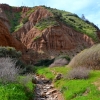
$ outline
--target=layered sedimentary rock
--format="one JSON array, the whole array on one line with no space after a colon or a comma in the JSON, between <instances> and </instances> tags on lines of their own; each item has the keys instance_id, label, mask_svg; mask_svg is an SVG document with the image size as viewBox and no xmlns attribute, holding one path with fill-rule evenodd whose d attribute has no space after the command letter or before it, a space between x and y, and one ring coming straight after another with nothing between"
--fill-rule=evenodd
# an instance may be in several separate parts
<instances>
[{"instance_id":1,"label":"layered sedimentary rock","mask_svg":"<svg viewBox=\"0 0 100 100\"><path fill-rule=\"evenodd\" d=\"M23 27L22 27L17 31L13 33L13 37L14 36L21 40L23 44L23 42L25 37L28 32L34 27L36 23L40 21L41 19L46 18L49 16L53 16L52 13L51 13L47 10L42 7L38 7L34 9L37 9L30 15L28 19L29 21L24 24ZM34 30L33 29L33 31L34 31Z\"/></svg>"},{"instance_id":2,"label":"layered sedimentary rock","mask_svg":"<svg viewBox=\"0 0 100 100\"><path fill-rule=\"evenodd\" d=\"M43 31L42 32L42 33L37 30L37 32L35 28L34 27L31 31L30 30L27 34L24 40L26 42L22 42L26 44L27 48L33 48L33 49L38 51L45 50L43 51L52 50L59 51L66 50L70 50L76 48L77 46L84 45L89 46L93 45L93 43L92 39L85 35L75 31L72 29L64 25L61 26L51 27L46 29ZM36 38L38 39L35 39Z\"/></svg>"},{"instance_id":3,"label":"layered sedimentary rock","mask_svg":"<svg viewBox=\"0 0 100 100\"><path fill-rule=\"evenodd\" d=\"M42 31L35 27L34 27L36 23L40 21L41 19L46 18L52 16L53 16L52 13L42 7L37 7L35 11L29 16L29 21L23 25L24 26L17 31L13 33L13 36L21 41L27 48L27 53L24 58L26 58L32 60L37 60L53 58L60 55L61 54L66 54L72 57L82 50L87 47L89 47L94 44L93 40L89 37L86 35L76 31L69 27L58 21L59 25L57 26L51 26L47 28ZM33 49L33 53L32 51Z\"/></svg>"},{"instance_id":4,"label":"layered sedimentary rock","mask_svg":"<svg viewBox=\"0 0 100 100\"><path fill-rule=\"evenodd\" d=\"M55 18L53 14L48 10L43 7L36 7L32 8L24 7L12 7L12 9L11 10L11 6L4 4L0 4L0 18L5 25L6 25L8 29L10 28L9 21L7 17L3 11L10 10L13 12L22 12L22 16L21 14L19 20L19 24L25 18L27 18L27 22L23 23L23 26L18 29L18 30L13 32L12 35L8 34L9 33L7 29L5 29L1 32L2 34L0 35L1 43L1 45L8 46L12 46L16 48L18 50L23 50L23 47L26 52L25 54L24 52L23 59L26 61L30 62L34 62L38 60L44 59L48 59L53 58L60 55L69 55L69 57L72 57L85 48L89 47L94 44L93 40L89 37L86 35L76 31L70 27L66 25L58 19ZM42 19L46 19L48 18L54 18L58 25L52 25L42 30L39 30L36 26L37 23ZM22 45L26 46L27 49L25 49ZM1 41L5 41L6 42L3 42ZM7 38L7 39L5 38L6 36ZM4 31L7 30L6 32ZM5 32L6 34L3 33ZM12 36L13 34L13 38ZM2 27L1 28L2 30ZM15 44L17 45L14 45Z\"/></svg>"},{"instance_id":5,"label":"layered sedimentary rock","mask_svg":"<svg viewBox=\"0 0 100 100\"><path fill-rule=\"evenodd\" d=\"M6 25L9 30L10 28L10 24L8 19L2 8L0 8L0 20Z\"/></svg>"},{"instance_id":6,"label":"layered sedimentary rock","mask_svg":"<svg viewBox=\"0 0 100 100\"><path fill-rule=\"evenodd\" d=\"M18 50L22 51L22 53L25 49L25 46L20 42L15 39L9 32L7 28L3 23L4 22L0 21L0 46L9 46L14 47Z\"/></svg>"}]
</instances>

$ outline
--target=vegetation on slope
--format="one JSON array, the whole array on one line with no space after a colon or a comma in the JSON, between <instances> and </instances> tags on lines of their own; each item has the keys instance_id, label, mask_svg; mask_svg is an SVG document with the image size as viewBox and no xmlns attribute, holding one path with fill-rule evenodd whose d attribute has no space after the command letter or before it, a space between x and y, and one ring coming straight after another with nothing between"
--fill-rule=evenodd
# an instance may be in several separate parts
<instances>
[{"instance_id":1,"label":"vegetation on slope","mask_svg":"<svg viewBox=\"0 0 100 100\"><path fill-rule=\"evenodd\" d=\"M78 17L78 15L65 11L51 8L50 7L42 6L44 7L48 10L53 13L54 17L55 18L62 22L68 26L71 27L77 31L78 31L87 35L93 39L93 40L97 42L98 41L96 32L94 31L98 30L98 27L92 23L86 20L87 21L85 21Z\"/></svg>"},{"instance_id":2,"label":"vegetation on slope","mask_svg":"<svg viewBox=\"0 0 100 100\"><path fill-rule=\"evenodd\" d=\"M25 15L26 16L22 17L23 13L21 12L12 12L13 7L12 6L10 11L5 11L6 14L11 26L10 32L12 33L16 31L22 27L28 20L29 15L33 12L34 12L34 11L33 7L32 10L30 7L30 11L29 9L26 13L25 11ZM22 7L19 8L22 9Z\"/></svg>"},{"instance_id":3,"label":"vegetation on slope","mask_svg":"<svg viewBox=\"0 0 100 100\"><path fill-rule=\"evenodd\" d=\"M76 30L77 31L78 31L87 35L92 38L96 43L98 40L96 32L97 29L98 31L98 27L92 23L87 20L82 20L82 19L78 17L78 15L65 11L51 8L50 7L42 6L43 7L53 13L54 16L52 17L48 16L48 18L44 18L42 19L37 23L36 23L35 27L36 27L40 30L42 30L51 26L59 25L57 21L57 20L60 21L66 25ZM27 22L29 17L31 13L35 11L38 8L36 7L35 7L31 9L26 12L25 11L25 15L22 19L22 14L23 16L22 12L15 12L9 11L5 11L8 18L10 22L11 26L11 33L18 30L19 29Z\"/></svg>"},{"instance_id":4,"label":"vegetation on slope","mask_svg":"<svg viewBox=\"0 0 100 100\"><path fill-rule=\"evenodd\" d=\"M13 32L16 30L16 26L20 24L20 21L19 23L21 16L21 12L15 12L9 11L5 11L6 14L11 26L10 32L12 33Z\"/></svg>"},{"instance_id":5,"label":"vegetation on slope","mask_svg":"<svg viewBox=\"0 0 100 100\"><path fill-rule=\"evenodd\" d=\"M88 49L86 49L82 51L74 57L70 63L69 62L69 66L73 67L77 67L84 66L88 68L96 69L100 69L100 44L97 44Z\"/></svg>"},{"instance_id":6,"label":"vegetation on slope","mask_svg":"<svg viewBox=\"0 0 100 100\"><path fill-rule=\"evenodd\" d=\"M52 17L47 17L49 18L42 19L37 23L36 23L35 27L39 29L40 30L44 30L46 28L53 26L58 26L59 25L57 21Z\"/></svg>"}]
</instances>

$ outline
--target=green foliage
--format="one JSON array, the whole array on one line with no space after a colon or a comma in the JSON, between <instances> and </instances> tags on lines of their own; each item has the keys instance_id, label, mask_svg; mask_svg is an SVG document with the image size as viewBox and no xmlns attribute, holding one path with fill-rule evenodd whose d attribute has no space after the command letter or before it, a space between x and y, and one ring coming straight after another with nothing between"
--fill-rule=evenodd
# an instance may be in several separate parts
<instances>
[{"instance_id":1,"label":"green foliage","mask_svg":"<svg viewBox=\"0 0 100 100\"><path fill-rule=\"evenodd\" d=\"M17 58L21 57L21 52L16 50L15 48L11 47L1 47L0 45L0 57L7 57L8 56L12 58Z\"/></svg>"},{"instance_id":2,"label":"green foliage","mask_svg":"<svg viewBox=\"0 0 100 100\"><path fill-rule=\"evenodd\" d=\"M0 45L0 57L9 57L16 61L16 66L20 66L18 67L23 68L25 67L25 64L20 58L22 55L21 51L17 51L15 48L11 47L1 47Z\"/></svg>"},{"instance_id":3,"label":"green foliage","mask_svg":"<svg viewBox=\"0 0 100 100\"><path fill-rule=\"evenodd\" d=\"M52 17L48 17L48 18L41 19L38 23L36 23L35 27L39 29L40 30L44 30L46 28L53 26L58 26L59 25L56 20Z\"/></svg>"},{"instance_id":4,"label":"green foliage","mask_svg":"<svg viewBox=\"0 0 100 100\"><path fill-rule=\"evenodd\" d=\"M32 13L34 12L34 8L31 9L26 12L26 16L28 16Z\"/></svg>"},{"instance_id":5,"label":"green foliage","mask_svg":"<svg viewBox=\"0 0 100 100\"><path fill-rule=\"evenodd\" d=\"M15 30L16 31L22 27L24 25L20 22L21 16L21 12L12 12L12 10L10 11L5 11L5 12L10 23L11 29L10 27L10 31L12 34Z\"/></svg>"},{"instance_id":6,"label":"green foliage","mask_svg":"<svg viewBox=\"0 0 100 100\"><path fill-rule=\"evenodd\" d=\"M100 75L100 71L91 71L90 76L88 79L71 80L67 79L64 77L63 79L59 80L58 80L55 82L54 83L56 88L57 88L61 91L63 95L65 100L99 100L100 98L100 92L97 88L93 83L99 79ZM43 67L45 68L37 67L36 73L42 75L46 76L48 78L53 80L55 77L54 73L52 72L59 73L63 74L63 76L66 76L66 73L68 73L70 69L66 67L55 67L51 68Z\"/></svg>"},{"instance_id":7,"label":"green foliage","mask_svg":"<svg viewBox=\"0 0 100 100\"><path fill-rule=\"evenodd\" d=\"M24 25L27 21L28 23L28 17L24 17L26 18L23 18L22 22Z\"/></svg>"},{"instance_id":8,"label":"green foliage","mask_svg":"<svg viewBox=\"0 0 100 100\"><path fill-rule=\"evenodd\" d=\"M87 21L85 21L78 17L78 15L68 12L61 10L55 9L48 7L42 6L44 7L54 14L54 17L66 25L73 28L75 30L85 34L92 38L95 42L98 42L97 34L94 32L99 29L97 26L90 22L86 20Z\"/></svg>"},{"instance_id":9,"label":"green foliage","mask_svg":"<svg viewBox=\"0 0 100 100\"><path fill-rule=\"evenodd\" d=\"M16 26L14 31L16 31L20 29L23 25L23 23L20 23L20 24Z\"/></svg>"},{"instance_id":10,"label":"green foliage","mask_svg":"<svg viewBox=\"0 0 100 100\"><path fill-rule=\"evenodd\" d=\"M32 39L35 41L41 37L42 36L36 36L36 37Z\"/></svg>"},{"instance_id":11,"label":"green foliage","mask_svg":"<svg viewBox=\"0 0 100 100\"><path fill-rule=\"evenodd\" d=\"M24 86L23 86L19 84L10 84L12 83L5 85L0 84L0 100L29 100L29 99L26 94L25 91Z\"/></svg>"},{"instance_id":12,"label":"green foliage","mask_svg":"<svg viewBox=\"0 0 100 100\"><path fill-rule=\"evenodd\" d=\"M11 27L11 33L15 31L17 26L20 24L19 20L21 17L21 13L16 13L12 14L14 15L12 19L10 19ZM11 14L11 12L8 13ZM11 16L11 15L10 14L10 16Z\"/></svg>"}]
</instances>

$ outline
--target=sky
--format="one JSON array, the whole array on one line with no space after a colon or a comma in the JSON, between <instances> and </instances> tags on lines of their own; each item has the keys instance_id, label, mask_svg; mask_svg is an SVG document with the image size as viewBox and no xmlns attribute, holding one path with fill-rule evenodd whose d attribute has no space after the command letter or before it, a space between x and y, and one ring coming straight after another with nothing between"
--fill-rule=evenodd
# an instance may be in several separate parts
<instances>
[{"instance_id":1,"label":"sky","mask_svg":"<svg viewBox=\"0 0 100 100\"><path fill-rule=\"evenodd\" d=\"M85 18L89 20L91 22L92 22L100 28L100 0L0 0L0 3L4 3L8 4L12 6L27 6L31 7L35 6L44 5L49 7L56 8L62 10L68 11L69 12L74 13L78 15L79 17L83 16L81 15L84 14Z\"/></svg>"}]
</instances>

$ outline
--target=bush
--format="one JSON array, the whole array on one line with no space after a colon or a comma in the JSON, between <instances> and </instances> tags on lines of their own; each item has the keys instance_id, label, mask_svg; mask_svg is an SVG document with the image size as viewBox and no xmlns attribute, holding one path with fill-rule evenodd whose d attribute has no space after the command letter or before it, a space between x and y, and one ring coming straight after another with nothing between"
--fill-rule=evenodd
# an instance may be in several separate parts
<instances>
[{"instance_id":1,"label":"bush","mask_svg":"<svg viewBox=\"0 0 100 100\"><path fill-rule=\"evenodd\" d=\"M21 66L19 67L24 68L25 66L24 62L20 59L22 54L21 52L16 50L15 48L11 47L4 47L0 46L0 57L9 57L13 59L14 60L16 60L16 66Z\"/></svg>"},{"instance_id":2,"label":"bush","mask_svg":"<svg viewBox=\"0 0 100 100\"><path fill-rule=\"evenodd\" d=\"M28 23L28 17L24 17L26 18L23 18L22 22L24 25L27 21Z\"/></svg>"},{"instance_id":3,"label":"bush","mask_svg":"<svg viewBox=\"0 0 100 100\"><path fill-rule=\"evenodd\" d=\"M58 67L63 66L69 63L70 59L70 57L66 55L61 55L57 57L56 57L54 61L49 67L55 67L60 66Z\"/></svg>"},{"instance_id":4,"label":"bush","mask_svg":"<svg viewBox=\"0 0 100 100\"><path fill-rule=\"evenodd\" d=\"M48 66L54 62L54 59L44 59L46 60L41 60L36 63L35 66Z\"/></svg>"},{"instance_id":5,"label":"bush","mask_svg":"<svg viewBox=\"0 0 100 100\"><path fill-rule=\"evenodd\" d=\"M15 62L13 62L11 58L7 57L9 58L0 58L0 80L2 83L15 82L17 81L17 79L19 72L19 68L15 67Z\"/></svg>"},{"instance_id":6,"label":"bush","mask_svg":"<svg viewBox=\"0 0 100 100\"><path fill-rule=\"evenodd\" d=\"M90 70L84 67L78 67L76 68L72 68L74 69L70 70L67 76L68 79L86 79L90 76L89 75Z\"/></svg>"},{"instance_id":7,"label":"bush","mask_svg":"<svg viewBox=\"0 0 100 100\"><path fill-rule=\"evenodd\" d=\"M8 57L8 56L12 58L17 58L21 57L21 52L16 50L15 48L11 47L4 47L0 46L0 57Z\"/></svg>"},{"instance_id":8,"label":"bush","mask_svg":"<svg viewBox=\"0 0 100 100\"><path fill-rule=\"evenodd\" d=\"M57 67L63 66L67 64L68 64L68 60L64 59L66 58L61 58L59 59L55 59L55 61L48 67L56 67L59 66Z\"/></svg>"},{"instance_id":9,"label":"bush","mask_svg":"<svg viewBox=\"0 0 100 100\"><path fill-rule=\"evenodd\" d=\"M84 68L84 66L90 69L100 70L100 44L95 44L97 45L94 45L90 48L86 49L82 51L74 57L71 61L68 66L72 67L83 66Z\"/></svg>"},{"instance_id":10,"label":"bush","mask_svg":"<svg viewBox=\"0 0 100 100\"><path fill-rule=\"evenodd\" d=\"M45 18L41 19L38 23L36 23L35 27L42 31L43 30L46 28L53 26L59 26L58 22L53 18L55 17L47 17L49 18Z\"/></svg>"}]
</instances>

